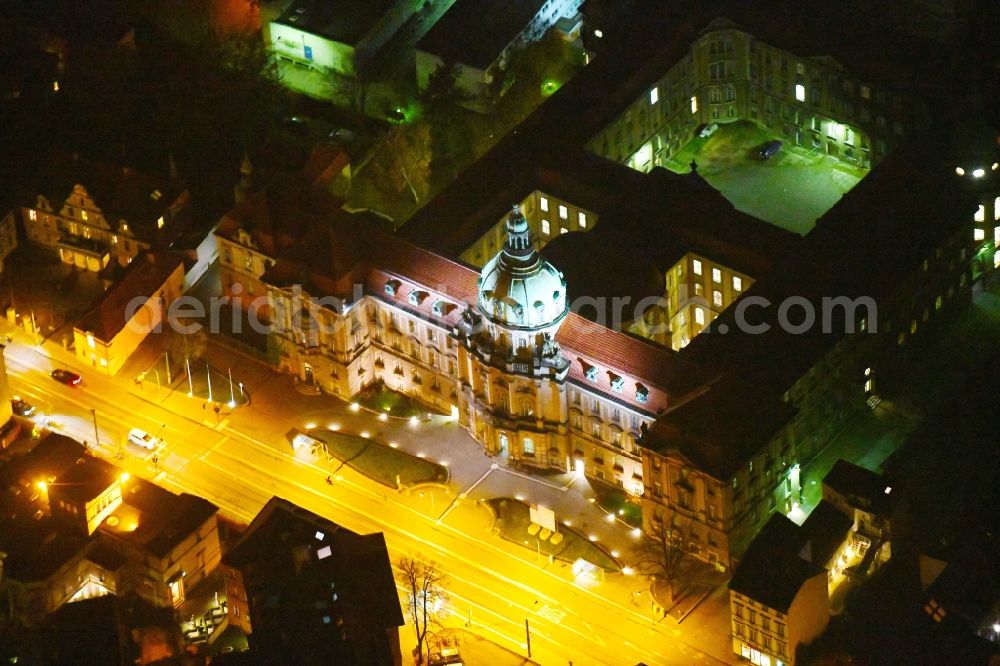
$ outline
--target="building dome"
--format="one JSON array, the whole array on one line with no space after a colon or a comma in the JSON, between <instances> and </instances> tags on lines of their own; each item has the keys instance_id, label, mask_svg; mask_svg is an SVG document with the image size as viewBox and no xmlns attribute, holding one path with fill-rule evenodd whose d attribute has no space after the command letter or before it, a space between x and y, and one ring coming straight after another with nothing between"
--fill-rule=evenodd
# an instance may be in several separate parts
<instances>
[{"instance_id":1,"label":"building dome","mask_svg":"<svg viewBox=\"0 0 1000 666\"><path fill-rule=\"evenodd\" d=\"M516 205L508 216L506 226L508 237L501 251L484 266L479 279L478 308L488 320L502 327L525 331L534 331L552 327L565 317L569 309L565 282L561 273L539 255L531 242L528 224Z\"/></svg>"}]
</instances>

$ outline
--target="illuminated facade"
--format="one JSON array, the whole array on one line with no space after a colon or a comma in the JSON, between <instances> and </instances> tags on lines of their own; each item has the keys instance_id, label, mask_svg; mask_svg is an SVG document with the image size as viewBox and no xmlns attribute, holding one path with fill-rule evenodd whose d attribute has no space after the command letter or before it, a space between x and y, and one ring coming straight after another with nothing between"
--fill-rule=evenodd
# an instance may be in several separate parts
<instances>
[{"instance_id":1,"label":"illuminated facade","mask_svg":"<svg viewBox=\"0 0 1000 666\"><path fill-rule=\"evenodd\" d=\"M114 259L120 266L125 266L141 253L160 243L177 236L177 218L188 201L188 192L171 182L162 182L144 175L102 164L93 164L74 159L65 159L55 164L32 205L21 207L20 215L30 241L58 252L62 262L93 272L100 272Z\"/></svg>"},{"instance_id":2,"label":"illuminated facade","mask_svg":"<svg viewBox=\"0 0 1000 666\"><path fill-rule=\"evenodd\" d=\"M637 441L642 427L651 423L673 393L690 389L697 373L665 349L592 323L569 311L562 275L536 253L526 219L517 209L508 215L505 247L479 273L383 234L366 233L368 262L344 262L341 276L305 271L300 263L268 258L275 263L260 276L251 269L231 279L235 283L258 281L267 292L266 305L258 296L257 303L272 315L278 367L322 391L348 400L377 381L448 413L456 413L461 424L493 455L509 463L577 471L622 487L636 497L643 492L642 467ZM251 240L237 229L216 232L221 257L241 239ZM343 247L357 243L357 220L333 231ZM321 307L308 299L334 295L341 300ZM239 273L239 264L228 268Z\"/></svg>"},{"instance_id":3,"label":"illuminated facade","mask_svg":"<svg viewBox=\"0 0 1000 666\"><path fill-rule=\"evenodd\" d=\"M6 553L3 576L21 584L25 592L19 610L31 618L41 618L67 602L109 594L125 595L133 593L158 606L175 607L183 603L187 589L205 579L222 560L216 516L217 507L200 498L185 494L176 495L142 479L131 478L113 465L88 455L81 443L50 433L27 454L7 466L4 482L11 484L0 501L4 516L0 523L0 552ZM12 487L23 491L18 494L8 492Z\"/></svg>"},{"instance_id":4,"label":"illuminated facade","mask_svg":"<svg viewBox=\"0 0 1000 666\"><path fill-rule=\"evenodd\" d=\"M181 294L184 283L184 267L181 258L173 256L145 254L128 268L121 280L105 293L97 304L75 324L73 329L74 347L78 358L101 372L111 375L117 373L146 337L149 332L161 325L170 304ZM141 303L130 312L129 307Z\"/></svg>"},{"instance_id":5,"label":"illuminated facade","mask_svg":"<svg viewBox=\"0 0 1000 666\"><path fill-rule=\"evenodd\" d=\"M855 78L831 57L802 57L759 41L723 18L710 24L692 46L691 50L614 121L589 141L588 147L596 153L642 171L669 164L672 157L695 136L695 130L702 124L750 121L792 144L830 156L866 170L879 162L904 135L918 127L915 103Z\"/></svg>"},{"instance_id":6,"label":"illuminated facade","mask_svg":"<svg viewBox=\"0 0 1000 666\"><path fill-rule=\"evenodd\" d=\"M542 249L553 238L559 235L575 231L590 231L598 222L598 214L545 192L534 190L517 206L526 221L537 248ZM461 254L459 259L479 269L501 249L506 239L506 228L507 214Z\"/></svg>"}]
</instances>

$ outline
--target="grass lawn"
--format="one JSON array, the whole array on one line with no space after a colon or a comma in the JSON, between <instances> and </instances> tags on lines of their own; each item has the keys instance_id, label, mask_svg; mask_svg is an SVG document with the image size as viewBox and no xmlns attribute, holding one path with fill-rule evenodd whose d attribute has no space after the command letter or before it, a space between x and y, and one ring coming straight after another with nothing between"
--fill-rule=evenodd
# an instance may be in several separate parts
<instances>
[{"instance_id":1,"label":"grass lawn","mask_svg":"<svg viewBox=\"0 0 1000 666\"><path fill-rule=\"evenodd\" d=\"M689 173L691 160L697 161L699 174L738 209L794 233L804 234L811 230L817 220L867 173L798 145L787 138L774 135L750 122L720 123L718 130L708 138L695 137L671 159L668 168L679 173ZM757 157L757 148L773 139L783 139L783 149L770 160L762 161Z\"/></svg>"},{"instance_id":2,"label":"grass lawn","mask_svg":"<svg viewBox=\"0 0 1000 666\"><path fill-rule=\"evenodd\" d=\"M497 525L503 538L533 550L540 549L543 555L551 555L558 560L571 563L581 558L610 572L619 572L621 568L617 561L600 546L591 542L584 536L565 526L561 526L559 530L565 538L558 545L554 545L548 540L543 541L529 534L530 519L529 506L522 502L507 498L494 498L486 501L497 515Z\"/></svg>"},{"instance_id":3,"label":"grass lawn","mask_svg":"<svg viewBox=\"0 0 1000 666\"><path fill-rule=\"evenodd\" d=\"M412 416L420 416L428 412L432 412L441 415L446 415L439 410L424 404L402 393L390 389L384 384L377 384L367 388L357 397L357 402L367 409L377 412L385 412L394 417L403 418L408 418Z\"/></svg>"},{"instance_id":4,"label":"grass lawn","mask_svg":"<svg viewBox=\"0 0 1000 666\"><path fill-rule=\"evenodd\" d=\"M642 527L642 510L639 504L629 501L624 490L602 484L594 488L597 492L596 501L597 505L609 513L614 513L621 520L632 527Z\"/></svg>"},{"instance_id":5,"label":"grass lawn","mask_svg":"<svg viewBox=\"0 0 1000 666\"><path fill-rule=\"evenodd\" d=\"M312 429L306 434L325 443L330 456L362 474L382 484L395 489L397 485L397 474L402 487L409 487L425 483L436 483L447 484L450 475L446 467L424 459L419 458L369 439L323 429Z\"/></svg>"}]
</instances>

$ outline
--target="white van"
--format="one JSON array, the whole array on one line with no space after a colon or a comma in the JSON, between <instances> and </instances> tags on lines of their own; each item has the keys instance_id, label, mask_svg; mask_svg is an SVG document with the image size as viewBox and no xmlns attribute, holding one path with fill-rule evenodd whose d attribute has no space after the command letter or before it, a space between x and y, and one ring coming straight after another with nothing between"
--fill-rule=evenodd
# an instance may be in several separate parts
<instances>
[{"instance_id":1,"label":"white van","mask_svg":"<svg viewBox=\"0 0 1000 666\"><path fill-rule=\"evenodd\" d=\"M154 449L158 441L153 436L141 429L137 428L133 428L128 435L128 441L132 444L150 450Z\"/></svg>"}]
</instances>

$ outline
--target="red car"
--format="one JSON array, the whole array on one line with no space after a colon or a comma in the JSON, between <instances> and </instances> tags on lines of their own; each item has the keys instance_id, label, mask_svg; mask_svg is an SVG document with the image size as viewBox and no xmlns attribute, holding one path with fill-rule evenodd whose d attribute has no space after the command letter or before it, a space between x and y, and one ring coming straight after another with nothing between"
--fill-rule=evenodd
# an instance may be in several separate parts
<instances>
[{"instance_id":1,"label":"red car","mask_svg":"<svg viewBox=\"0 0 1000 666\"><path fill-rule=\"evenodd\" d=\"M56 369L51 371L50 375L53 379L69 386L77 386L82 382L82 377L76 373L65 369Z\"/></svg>"}]
</instances>

